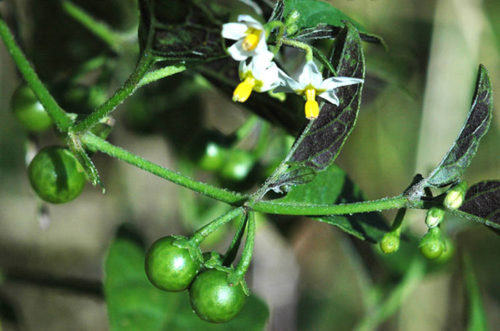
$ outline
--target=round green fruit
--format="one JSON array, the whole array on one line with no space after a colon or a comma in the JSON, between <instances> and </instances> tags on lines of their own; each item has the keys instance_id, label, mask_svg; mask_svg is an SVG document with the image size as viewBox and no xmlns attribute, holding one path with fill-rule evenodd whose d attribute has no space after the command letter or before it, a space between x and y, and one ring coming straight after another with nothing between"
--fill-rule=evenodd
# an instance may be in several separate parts
<instances>
[{"instance_id":1,"label":"round green fruit","mask_svg":"<svg viewBox=\"0 0 500 331\"><path fill-rule=\"evenodd\" d=\"M200 318L209 322L216 323L221 323L230 321L242 310L246 296L243 287L241 283L231 286L227 280L229 273L224 271L214 269L210 269L199 274L194 281L189 291L191 306Z\"/></svg>"},{"instance_id":2,"label":"round green fruit","mask_svg":"<svg viewBox=\"0 0 500 331\"><path fill-rule=\"evenodd\" d=\"M55 203L64 203L72 200L79 196L85 186L86 180L86 176L82 167L78 161L68 149L53 146L41 149L31 162L28 168L28 173L31 185L40 198L48 202Z\"/></svg>"},{"instance_id":3,"label":"round green fruit","mask_svg":"<svg viewBox=\"0 0 500 331\"><path fill-rule=\"evenodd\" d=\"M51 118L48 114L31 89L31 88L24 84L19 86L12 96L11 101L11 109L21 125L28 131L35 132L41 132L47 130L52 126L53 122Z\"/></svg>"},{"instance_id":4,"label":"round green fruit","mask_svg":"<svg viewBox=\"0 0 500 331\"><path fill-rule=\"evenodd\" d=\"M146 256L145 265L146 273L151 283L162 290L175 292L187 289L199 271L202 264L192 255L187 247L187 239L183 237L166 236L156 241L150 248Z\"/></svg>"}]
</instances>

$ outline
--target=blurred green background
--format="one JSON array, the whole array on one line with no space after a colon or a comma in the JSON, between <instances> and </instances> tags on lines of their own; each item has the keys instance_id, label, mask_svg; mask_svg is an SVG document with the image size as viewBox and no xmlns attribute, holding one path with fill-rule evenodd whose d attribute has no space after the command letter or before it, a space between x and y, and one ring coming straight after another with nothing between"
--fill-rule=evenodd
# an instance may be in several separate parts
<instances>
[{"instance_id":1,"label":"blurred green background","mask_svg":"<svg viewBox=\"0 0 500 331\"><path fill-rule=\"evenodd\" d=\"M36 148L37 141L45 145L58 140L51 132L38 139L28 139L9 111L9 98L21 80L4 48L0 43L0 276L0 320L4 330L106 330L108 322L101 286L104 257L118 226L126 221L137 227L149 243L165 234L188 233L197 225L179 207L187 191L123 163L97 154L94 159L107 188L105 196L89 185L79 199L64 205L41 206L30 189L25 170L25 157ZM479 62L488 68L495 96L500 94L500 2L496 0L444 0L438 1L341 0L329 2L386 40L389 48L365 44L368 74L358 123L337 162L359 185L369 199L399 194L409 183L415 173L427 174L439 161L458 134L469 107ZM250 287L267 302L271 310L268 330L352 330L367 314L367 303L400 281L396 262L382 259L371 251L372 245L360 242L329 226L307 219L263 218L258 230L254 262L248 278ZM484 227L451 218L446 227L457 248L454 260L436 271L411 283L397 313L380 326L379 330L460 330L465 328L468 312L463 279L464 271L460 256L466 251L476 275L489 327L494 331L500 324L500 242L498 236ZM178 158L179 140L189 139L193 125L217 129L227 134L234 132L250 114L213 89L202 89L195 104L183 102L193 98L187 93L175 100L176 86L182 86L183 77L174 77L172 82L145 88L115 112L117 124L109 140L157 163L173 169L183 168ZM107 47L63 12L57 0L0 1L0 9L14 30L41 77L68 106L88 111L80 94L87 96L93 77L82 83L79 98L72 99L64 85L79 64L97 55L112 56ZM470 184L486 179L500 179L500 114L495 110L492 125L465 177ZM82 0L73 1L122 32L133 30L137 22L136 0ZM104 86L109 95L127 76L134 66L134 56L113 59L114 68ZM409 233L421 235L425 232L424 212L412 212L408 214ZM166 110L196 107L196 118L183 118ZM222 238L215 247L223 249L230 238ZM411 251L417 250L415 242L402 243ZM159 87L166 88L165 95L153 94Z\"/></svg>"}]
</instances>

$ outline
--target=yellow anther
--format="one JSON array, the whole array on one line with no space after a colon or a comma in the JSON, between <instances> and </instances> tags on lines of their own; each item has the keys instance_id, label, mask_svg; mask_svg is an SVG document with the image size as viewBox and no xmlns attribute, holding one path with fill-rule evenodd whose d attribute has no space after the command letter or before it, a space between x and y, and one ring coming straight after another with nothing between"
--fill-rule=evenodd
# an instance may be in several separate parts
<instances>
[{"instance_id":1,"label":"yellow anther","mask_svg":"<svg viewBox=\"0 0 500 331\"><path fill-rule=\"evenodd\" d=\"M249 97L256 83L256 81L253 77L249 76L248 76L236 87L233 93L233 98L232 98L234 102L245 102Z\"/></svg>"},{"instance_id":2,"label":"yellow anther","mask_svg":"<svg viewBox=\"0 0 500 331\"><path fill-rule=\"evenodd\" d=\"M307 119L314 119L318 117L319 115L319 106L316 100L315 101L316 90L313 88L308 88L305 90L306 100L307 100L305 106L305 115Z\"/></svg>"},{"instance_id":3,"label":"yellow anther","mask_svg":"<svg viewBox=\"0 0 500 331\"><path fill-rule=\"evenodd\" d=\"M242 43L242 48L246 51L252 51L256 48L258 44L260 39L261 31L253 28L249 28L247 32L247 36L244 39Z\"/></svg>"}]
</instances>

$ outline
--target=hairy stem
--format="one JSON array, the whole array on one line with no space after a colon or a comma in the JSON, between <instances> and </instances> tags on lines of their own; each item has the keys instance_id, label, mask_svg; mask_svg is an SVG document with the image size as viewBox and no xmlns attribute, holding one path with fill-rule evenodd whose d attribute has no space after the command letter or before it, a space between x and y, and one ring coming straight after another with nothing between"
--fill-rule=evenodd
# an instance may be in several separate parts
<instances>
[{"instance_id":1,"label":"hairy stem","mask_svg":"<svg viewBox=\"0 0 500 331\"><path fill-rule=\"evenodd\" d=\"M59 105L42 82L22 51L15 41L13 35L4 20L0 17L0 36L13 59L21 74L49 115L53 120L60 131L66 132L73 123L71 119L63 109Z\"/></svg>"},{"instance_id":2,"label":"hairy stem","mask_svg":"<svg viewBox=\"0 0 500 331\"><path fill-rule=\"evenodd\" d=\"M225 224L229 222L244 212L244 208L241 207L233 209L219 217L214 220L197 231L193 234L191 241L197 245L198 245L209 235L215 231L220 227Z\"/></svg>"},{"instance_id":3,"label":"hairy stem","mask_svg":"<svg viewBox=\"0 0 500 331\"><path fill-rule=\"evenodd\" d=\"M181 64L177 64L179 65L173 65L161 68L150 72L144 75L143 77L140 81L137 87L141 87L161 79L181 72L185 70L186 70L186 66Z\"/></svg>"},{"instance_id":4,"label":"hairy stem","mask_svg":"<svg viewBox=\"0 0 500 331\"><path fill-rule=\"evenodd\" d=\"M289 39L285 38L282 38L281 40L283 44L297 48L303 49L306 53L306 61L312 61L313 59L313 50L308 44L294 40Z\"/></svg>"},{"instance_id":5,"label":"hairy stem","mask_svg":"<svg viewBox=\"0 0 500 331\"><path fill-rule=\"evenodd\" d=\"M239 206L243 204L247 197L239 193L230 191L204 183L200 182L154 163L112 144L92 134L88 133L82 136L81 140L86 146L126 162L137 167L167 180L212 198L232 205Z\"/></svg>"},{"instance_id":6,"label":"hairy stem","mask_svg":"<svg viewBox=\"0 0 500 331\"><path fill-rule=\"evenodd\" d=\"M76 124L73 128L73 132L85 132L91 128L101 120L107 116L128 97L134 92L140 82L155 60L154 56L145 51L141 56L141 57L135 69L121 88L118 89L112 97L99 107L82 121Z\"/></svg>"},{"instance_id":7,"label":"hairy stem","mask_svg":"<svg viewBox=\"0 0 500 331\"><path fill-rule=\"evenodd\" d=\"M424 203L420 201L414 202L410 202L407 197L401 195L395 197L376 200L342 204L307 204L285 203L270 201L260 201L249 203L249 207L256 211L270 214L293 215L307 215L311 216L332 215L340 215L378 211L390 209L409 208L420 208L424 207Z\"/></svg>"},{"instance_id":8,"label":"hairy stem","mask_svg":"<svg viewBox=\"0 0 500 331\"><path fill-rule=\"evenodd\" d=\"M255 216L253 212L249 212L247 226L247 234L244 248L242 254L241 258L235 270L231 275L228 280L230 284L236 284L240 282L244 277L250 265L253 253L254 244L255 238Z\"/></svg>"}]
</instances>

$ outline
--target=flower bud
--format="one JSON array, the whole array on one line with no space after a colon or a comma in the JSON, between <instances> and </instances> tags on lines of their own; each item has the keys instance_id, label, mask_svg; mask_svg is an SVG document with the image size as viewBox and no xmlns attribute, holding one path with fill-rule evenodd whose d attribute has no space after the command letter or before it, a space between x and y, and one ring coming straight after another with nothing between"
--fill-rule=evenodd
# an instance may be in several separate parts
<instances>
[{"instance_id":1,"label":"flower bud","mask_svg":"<svg viewBox=\"0 0 500 331\"><path fill-rule=\"evenodd\" d=\"M467 186L467 183L464 181L457 185L452 188L448 191L443 204L446 208L454 210L460 208L460 207L463 203L465 198Z\"/></svg>"},{"instance_id":2,"label":"flower bud","mask_svg":"<svg viewBox=\"0 0 500 331\"><path fill-rule=\"evenodd\" d=\"M295 34L298 30L299 28L297 24L298 21L300 17L300 13L296 10L293 10L287 17L285 22L287 34L290 36Z\"/></svg>"},{"instance_id":3,"label":"flower bud","mask_svg":"<svg viewBox=\"0 0 500 331\"><path fill-rule=\"evenodd\" d=\"M389 232L385 234L380 242L380 248L384 254L390 254L398 251L400 243L400 239L398 235L393 232Z\"/></svg>"},{"instance_id":4,"label":"flower bud","mask_svg":"<svg viewBox=\"0 0 500 331\"><path fill-rule=\"evenodd\" d=\"M438 226L444 218L445 212L442 208L437 207L433 207L428 210L425 222L426 222L426 225L430 228L434 228Z\"/></svg>"},{"instance_id":5,"label":"flower bud","mask_svg":"<svg viewBox=\"0 0 500 331\"><path fill-rule=\"evenodd\" d=\"M433 227L435 228L430 228L426 235L422 238L419 247L422 254L428 259L433 260L439 258L442 254L445 249L445 245L441 237L440 229L437 227Z\"/></svg>"}]
</instances>

